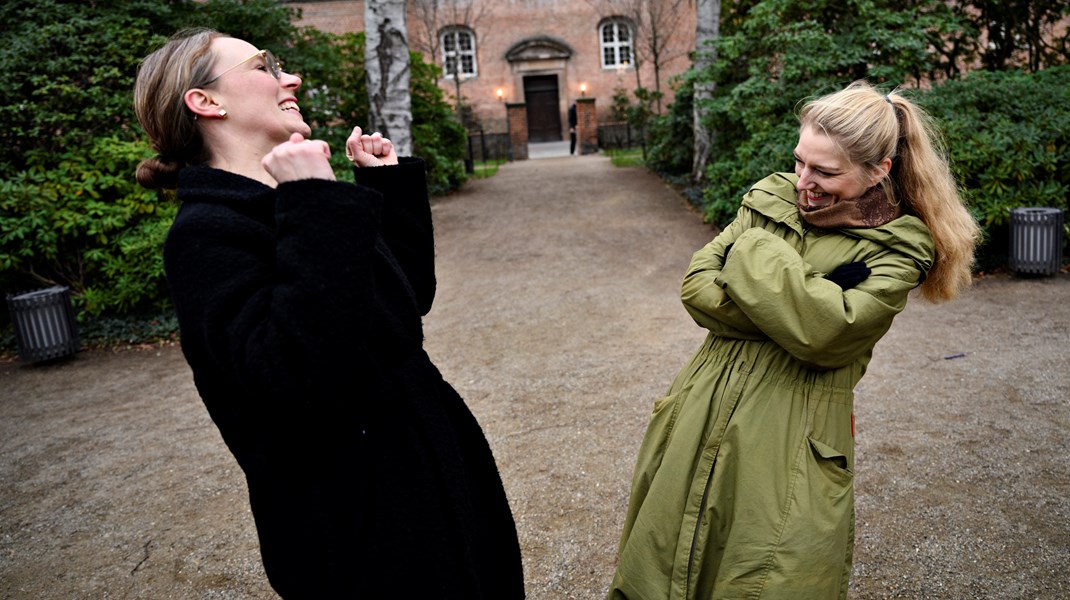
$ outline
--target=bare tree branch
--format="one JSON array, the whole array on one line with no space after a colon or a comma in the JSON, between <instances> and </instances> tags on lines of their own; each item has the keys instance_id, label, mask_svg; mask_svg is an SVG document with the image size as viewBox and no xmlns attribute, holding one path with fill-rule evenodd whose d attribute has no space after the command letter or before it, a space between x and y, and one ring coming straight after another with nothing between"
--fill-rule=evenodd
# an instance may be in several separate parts
<instances>
[{"instance_id":1,"label":"bare tree branch","mask_svg":"<svg viewBox=\"0 0 1070 600\"><path fill-rule=\"evenodd\" d=\"M488 4L477 0L410 0L417 27L417 34L411 42L416 50L426 55L431 62L445 68L441 48L441 34L444 28L452 26L459 26L467 28L475 35L477 52L485 40L490 28L481 27L482 23L489 17L490 11Z\"/></svg>"},{"instance_id":2,"label":"bare tree branch","mask_svg":"<svg viewBox=\"0 0 1070 600\"><path fill-rule=\"evenodd\" d=\"M637 85L641 86L638 73L643 65L650 63L654 71L654 83L657 94L657 111L661 113L661 71L666 63L691 51L678 41L685 13L685 7L690 6L691 0L586 0L587 4L600 14L607 16L622 16L631 20L636 29L633 45L633 65L637 74Z\"/></svg>"}]
</instances>

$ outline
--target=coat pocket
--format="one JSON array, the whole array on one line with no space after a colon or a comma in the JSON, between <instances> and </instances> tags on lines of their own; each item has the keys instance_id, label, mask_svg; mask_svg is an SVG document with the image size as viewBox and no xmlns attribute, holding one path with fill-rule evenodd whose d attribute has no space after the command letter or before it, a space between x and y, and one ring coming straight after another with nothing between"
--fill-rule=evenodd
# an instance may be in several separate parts
<instances>
[{"instance_id":1,"label":"coat pocket","mask_svg":"<svg viewBox=\"0 0 1070 600\"><path fill-rule=\"evenodd\" d=\"M686 395L686 390L681 392L660 398L654 402L651 419L648 430L657 429L663 433L663 439L670 437L678 416L683 399Z\"/></svg>"},{"instance_id":2,"label":"coat pocket","mask_svg":"<svg viewBox=\"0 0 1070 600\"><path fill-rule=\"evenodd\" d=\"M808 440L814 457L822 473L826 475L831 482L841 485L849 484L854 476L848 465L848 459L845 453L811 437Z\"/></svg>"},{"instance_id":3,"label":"coat pocket","mask_svg":"<svg viewBox=\"0 0 1070 600\"><path fill-rule=\"evenodd\" d=\"M661 464L667 447L672 436L681 406L686 396L686 390L655 400L650 420L641 445L638 457L636 475L652 478Z\"/></svg>"}]
</instances>

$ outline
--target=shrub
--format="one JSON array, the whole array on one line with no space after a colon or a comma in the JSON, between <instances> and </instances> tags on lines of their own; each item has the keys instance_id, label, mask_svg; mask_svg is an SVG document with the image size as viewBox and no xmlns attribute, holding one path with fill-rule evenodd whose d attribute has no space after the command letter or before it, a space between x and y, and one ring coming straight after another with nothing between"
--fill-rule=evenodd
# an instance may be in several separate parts
<instances>
[{"instance_id":1,"label":"shrub","mask_svg":"<svg viewBox=\"0 0 1070 600\"><path fill-rule=\"evenodd\" d=\"M177 208L168 198L140 188L132 177L138 161L152 154L132 111L132 90L138 62L174 32L192 26L210 27L274 51L305 79L301 107L316 136L340 150L354 125L366 123L368 110L363 68L363 34L335 35L291 24L297 11L274 0L173 0L165 3L146 0L112 3L65 0L10 0L1 4L0 67L13 76L6 103L0 109L0 288L8 294L53 284L69 285L79 317L114 318L116 323L133 314L156 314L169 308L159 249ZM464 133L435 84L434 70L414 56L412 82L415 150L427 160L431 192L440 194L459 186L465 179L463 168ZM332 164L343 177L352 177L343 152L335 151ZM0 308L0 326L7 313Z\"/></svg>"},{"instance_id":2,"label":"shrub","mask_svg":"<svg viewBox=\"0 0 1070 600\"><path fill-rule=\"evenodd\" d=\"M113 136L94 140L87 146L46 158L39 153L30 156L28 168L0 182L0 272L8 275L3 282L12 289L55 284L69 285L77 307L94 316L109 310L120 312L148 308L161 308L166 299L159 249L174 214L174 206L138 185L130 175L149 147L141 141L125 141Z\"/></svg>"},{"instance_id":3,"label":"shrub","mask_svg":"<svg viewBox=\"0 0 1070 600\"><path fill-rule=\"evenodd\" d=\"M436 83L440 71L437 66L425 62L420 54L411 53L410 89L412 96L412 118L413 154L423 159L427 165L429 190L432 195L443 195L460 187L467 178L464 168L465 146L467 136L464 126L456 119L456 114L446 101L443 93Z\"/></svg>"},{"instance_id":4,"label":"shrub","mask_svg":"<svg viewBox=\"0 0 1070 600\"><path fill-rule=\"evenodd\" d=\"M769 0L755 3L743 1L731 3L735 10L724 21L724 33L717 43L718 59L709 72L691 73L689 77L718 84L708 107L707 127L716 132L707 169L703 203L706 220L722 227L734 217L741 198L750 185L772 172L792 169L792 149L797 137L795 110L801 99L836 91L854 80L865 79L887 86L917 79L919 73L929 73L936 67L937 57L928 52L930 35L949 26L949 17L928 10L939 3L927 0L906 6L889 0L849 1L845 5L814 0Z\"/></svg>"},{"instance_id":5,"label":"shrub","mask_svg":"<svg viewBox=\"0 0 1070 600\"><path fill-rule=\"evenodd\" d=\"M905 92L933 115L944 135L950 164L972 213L982 226L988 244L981 251L979 266L985 268L1004 261L1009 211L1019 207L1042 206L1067 210L1070 191L1070 66L1063 65L1032 73L1016 71L974 71L961 79L947 81L928 90L910 90ZM707 221L723 226L734 217L742 193L763 173L791 169L791 151L797 136L797 120L789 114L781 120L748 125L750 136L738 143L732 153L719 155L710 165L702 203ZM683 122L684 115L674 111L660 123ZM673 137L655 129L655 145ZM668 163L666 167L680 169L684 165ZM652 152L654 159L663 153Z\"/></svg>"},{"instance_id":6,"label":"shrub","mask_svg":"<svg viewBox=\"0 0 1070 600\"><path fill-rule=\"evenodd\" d=\"M667 112L655 118L651 123L648 134L649 145L647 155L647 163L650 168L663 177L670 179L689 179L692 162L693 130L693 87L688 84L676 87L674 102L667 107Z\"/></svg>"},{"instance_id":7,"label":"shrub","mask_svg":"<svg viewBox=\"0 0 1070 600\"><path fill-rule=\"evenodd\" d=\"M1019 207L1041 206L1067 209L1067 195L1070 190L1070 66L1060 66L1030 74L1017 71L971 73L962 79L945 83L926 93L915 94L917 101L939 120L947 140L950 163L975 215L984 227L1007 224L1011 209Z\"/></svg>"},{"instance_id":8,"label":"shrub","mask_svg":"<svg viewBox=\"0 0 1070 600\"><path fill-rule=\"evenodd\" d=\"M977 255L977 269L984 270L1005 265L1008 251L1008 223L1011 210L1020 207L1043 206L1068 210L1067 196L1070 191L1070 66L1059 66L1033 73L1014 71L972 73L960 80L947 82L926 93L917 94L916 99L939 120L946 137L950 163L971 210L984 229L985 241Z\"/></svg>"},{"instance_id":9,"label":"shrub","mask_svg":"<svg viewBox=\"0 0 1070 600\"><path fill-rule=\"evenodd\" d=\"M865 79L886 88L958 74L960 66L980 62L992 66L1037 69L1038 65L1065 62L1066 48L1050 47L1044 56L1026 61L1011 60L1024 45L977 47L977 33L999 24L998 41L1019 40L1019 25L986 20L970 1L961 6L930 0L908 3L850 1L851 11L838 4L809 0L737 0L722 3L722 35L717 44L719 59L708 72L689 71L683 78L685 92L697 81L717 82L706 125L716 133L700 202L707 221L724 226L734 217L741 197L752 183L771 172L792 169L791 150L798 134L794 110L802 99L838 90L855 79ZM929 91L912 91L912 97L932 112L946 133L950 162L971 209L984 228L989 243L981 255L999 254L1006 245L1006 225L1011 209L1023 206L1048 206L1066 209L1070 178L1070 66L1056 66L1030 74L1021 71L977 72L941 84ZM690 166L690 146L673 146L691 112L678 101L651 131L651 165L667 179L680 178ZM1066 3L1040 7L1032 22L1056 23L1067 13Z\"/></svg>"}]
</instances>

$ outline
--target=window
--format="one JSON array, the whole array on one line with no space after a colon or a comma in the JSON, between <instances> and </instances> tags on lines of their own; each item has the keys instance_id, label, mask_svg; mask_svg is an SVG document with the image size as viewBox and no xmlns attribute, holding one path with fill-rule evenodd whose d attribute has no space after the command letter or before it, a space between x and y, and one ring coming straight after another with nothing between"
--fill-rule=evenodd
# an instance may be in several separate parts
<instances>
[{"instance_id":1,"label":"window","mask_svg":"<svg viewBox=\"0 0 1070 600\"><path fill-rule=\"evenodd\" d=\"M632 28L629 22L622 19L616 19L607 21L600 25L600 31L602 55L602 68L613 68L630 66L633 62L632 52L633 44Z\"/></svg>"},{"instance_id":2,"label":"window","mask_svg":"<svg viewBox=\"0 0 1070 600\"><path fill-rule=\"evenodd\" d=\"M475 45L475 37L471 30L466 28L455 27L444 30L441 39L441 44L443 51L443 77L452 78L456 72L462 78L477 76Z\"/></svg>"}]
</instances>

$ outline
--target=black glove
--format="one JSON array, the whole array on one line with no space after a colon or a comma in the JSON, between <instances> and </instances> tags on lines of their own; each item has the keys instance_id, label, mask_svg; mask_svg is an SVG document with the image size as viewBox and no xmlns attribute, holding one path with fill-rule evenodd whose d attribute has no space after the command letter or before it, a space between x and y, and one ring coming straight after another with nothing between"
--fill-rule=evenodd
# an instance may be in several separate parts
<instances>
[{"instance_id":1,"label":"black glove","mask_svg":"<svg viewBox=\"0 0 1070 600\"><path fill-rule=\"evenodd\" d=\"M871 270L863 261L842 264L824 277L835 283L845 290L853 288L866 279L871 274Z\"/></svg>"}]
</instances>

